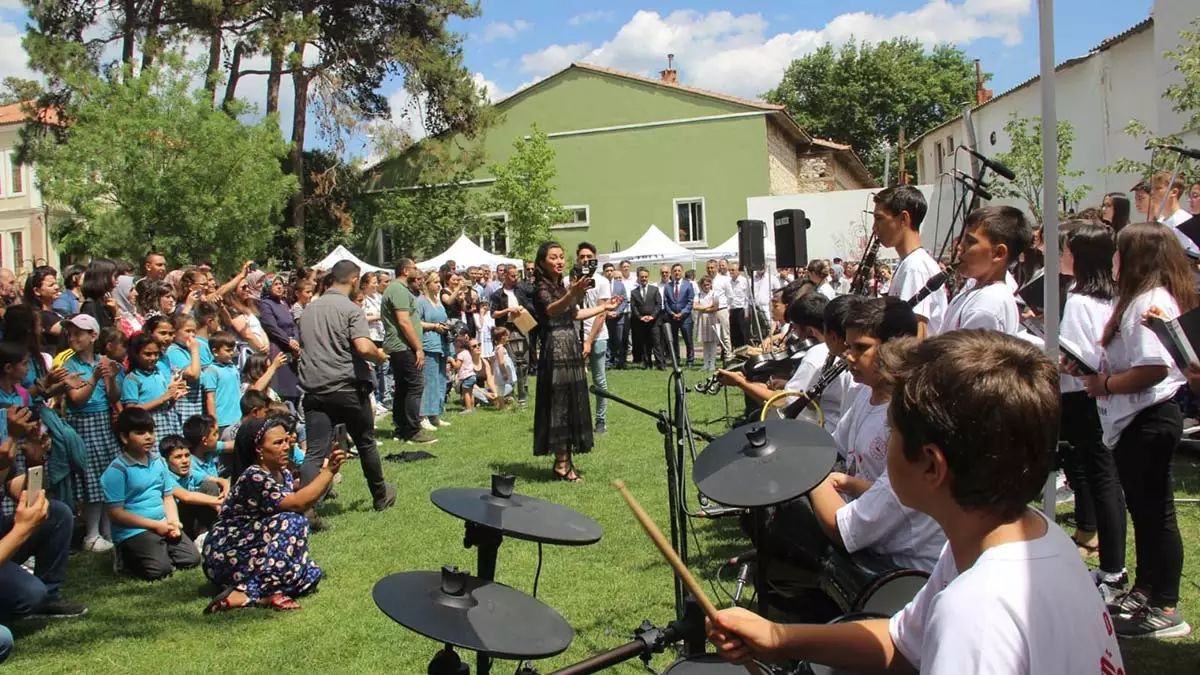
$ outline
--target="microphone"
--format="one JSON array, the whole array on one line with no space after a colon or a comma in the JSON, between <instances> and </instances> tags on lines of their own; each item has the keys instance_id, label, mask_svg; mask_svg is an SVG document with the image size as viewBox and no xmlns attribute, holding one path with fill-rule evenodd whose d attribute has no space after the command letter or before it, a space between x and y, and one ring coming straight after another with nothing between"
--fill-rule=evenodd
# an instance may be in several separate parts
<instances>
[{"instance_id":1,"label":"microphone","mask_svg":"<svg viewBox=\"0 0 1200 675\"><path fill-rule=\"evenodd\" d=\"M981 188L987 189L990 183L988 182L977 178L959 169L953 169L954 173L961 176L965 179L969 180L973 183Z\"/></svg>"},{"instance_id":2,"label":"microphone","mask_svg":"<svg viewBox=\"0 0 1200 675\"><path fill-rule=\"evenodd\" d=\"M726 560L725 566L729 567L733 567L748 563L753 562L757 559L758 554L756 549L751 549Z\"/></svg>"},{"instance_id":3,"label":"microphone","mask_svg":"<svg viewBox=\"0 0 1200 675\"><path fill-rule=\"evenodd\" d=\"M995 173L1009 180L1015 180L1015 173L1002 164L981 154L974 150L964 145L960 145L960 149L964 149L981 162L986 167Z\"/></svg>"},{"instance_id":4,"label":"microphone","mask_svg":"<svg viewBox=\"0 0 1200 675\"><path fill-rule=\"evenodd\" d=\"M982 199L989 201L993 199L992 193L980 186L967 181L963 176L955 175L952 177L961 184L968 190L973 192Z\"/></svg>"},{"instance_id":5,"label":"microphone","mask_svg":"<svg viewBox=\"0 0 1200 675\"><path fill-rule=\"evenodd\" d=\"M1161 150L1167 150L1175 152L1195 160L1200 160L1200 150L1173 145L1147 145L1145 149L1150 150L1158 149Z\"/></svg>"}]
</instances>

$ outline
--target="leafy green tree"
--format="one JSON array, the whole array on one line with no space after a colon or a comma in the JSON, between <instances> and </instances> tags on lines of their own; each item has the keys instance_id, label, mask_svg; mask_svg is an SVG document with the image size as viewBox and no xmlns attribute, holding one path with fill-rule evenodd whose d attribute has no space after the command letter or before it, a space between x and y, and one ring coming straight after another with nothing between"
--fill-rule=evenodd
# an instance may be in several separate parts
<instances>
[{"instance_id":1,"label":"leafy green tree","mask_svg":"<svg viewBox=\"0 0 1200 675\"><path fill-rule=\"evenodd\" d=\"M910 137L936 126L960 113L963 105L974 101L976 83L973 63L961 49L941 44L928 53L918 40L902 37L875 44L851 41L837 49L828 44L790 64L779 86L763 95L768 101L786 106L795 119L812 135L850 144L878 180L883 178L884 147L890 147L895 171L899 135L903 128ZM910 156L908 170L915 175L917 158Z\"/></svg>"},{"instance_id":2,"label":"leafy green tree","mask_svg":"<svg viewBox=\"0 0 1200 675\"><path fill-rule=\"evenodd\" d=\"M9 76L4 78L0 88L0 105L7 105L35 101L42 95L43 89L38 82L22 78Z\"/></svg>"},{"instance_id":3,"label":"leafy green tree","mask_svg":"<svg viewBox=\"0 0 1200 675\"><path fill-rule=\"evenodd\" d=\"M561 218L562 206L555 196L554 179L556 175L555 152L549 144L546 134L533 125L529 137L515 139L513 153L505 163L492 165L490 171L495 180L489 193L489 202L491 210L508 212L509 255L532 260L538 246L549 237L549 227Z\"/></svg>"},{"instance_id":4,"label":"leafy green tree","mask_svg":"<svg viewBox=\"0 0 1200 675\"><path fill-rule=\"evenodd\" d=\"M244 260L265 255L281 208L297 187L295 179L283 172L281 162L287 151L277 125L268 119L250 127L212 107L206 92L191 90L198 69L183 66L179 58L168 57L133 76L113 73L105 77L72 73L69 85L89 95L72 111L69 125L56 133L31 136L27 141L38 164L38 178L48 204L71 215L54 224L52 233L63 249L71 253L123 257L152 248L188 260L205 257L229 271Z\"/></svg>"},{"instance_id":5,"label":"leafy green tree","mask_svg":"<svg viewBox=\"0 0 1200 675\"><path fill-rule=\"evenodd\" d=\"M1011 149L1005 153L998 153L995 158L1014 172L1015 181L996 181L990 189L996 198L1015 198L1024 200L1035 219L1040 221L1042 216L1043 171L1042 128L1040 117L1030 118L1018 118L1014 112L1004 128L1011 141ZM1073 126L1069 121L1059 120L1057 125L1058 173L1057 189L1063 212L1073 210L1093 187L1089 185L1081 185L1068 189L1063 179L1081 177L1083 172L1069 168L1074 138Z\"/></svg>"},{"instance_id":6,"label":"leafy green tree","mask_svg":"<svg viewBox=\"0 0 1200 675\"><path fill-rule=\"evenodd\" d=\"M1176 62L1175 70L1181 74L1182 82L1167 86L1162 97L1171 102L1173 111L1186 116L1182 129L1200 129L1200 17L1190 23L1195 30L1180 31L1181 43L1177 50L1164 52L1164 56ZM1123 158L1105 168L1105 172L1132 174L1145 177L1159 171L1174 169L1178 157L1175 153L1159 152L1153 154L1150 162ZM1140 146L1181 144L1181 138L1177 135L1158 136L1143 122L1133 118L1125 127L1125 133L1137 139ZM1183 157L1179 167L1185 175L1193 175L1197 163Z\"/></svg>"}]
</instances>

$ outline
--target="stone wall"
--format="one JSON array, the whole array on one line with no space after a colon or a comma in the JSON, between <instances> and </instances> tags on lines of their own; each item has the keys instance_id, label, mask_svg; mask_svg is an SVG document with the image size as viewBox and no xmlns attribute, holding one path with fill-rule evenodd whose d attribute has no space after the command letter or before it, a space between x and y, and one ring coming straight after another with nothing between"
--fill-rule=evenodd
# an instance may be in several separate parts
<instances>
[{"instance_id":1,"label":"stone wall","mask_svg":"<svg viewBox=\"0 0 1200 675\"><path fill-rule=\"evenodd\" d=\"M804 153L798 156L798 167L797 193L803 193L826 192L835 190L835 167L836 161L831 152Z\"/></svg>"},{"instance_id":2,"label":"stone wall","mask_svg":"<svg viewBox=\"0 0 1200 675\"><path fill-rule=\"evenodd\" d=\"M778 125L767 119L767 136L769 167L769 195L774 196L795 194L799 192L798 183L798 169L797 154L794 143Z\"/></svg>"}]
</instances>

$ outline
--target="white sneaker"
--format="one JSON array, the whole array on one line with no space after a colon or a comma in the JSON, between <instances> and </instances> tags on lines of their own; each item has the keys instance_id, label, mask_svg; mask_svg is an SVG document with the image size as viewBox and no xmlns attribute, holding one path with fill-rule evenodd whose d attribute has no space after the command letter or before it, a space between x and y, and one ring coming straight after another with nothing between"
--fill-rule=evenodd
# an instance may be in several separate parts
<instances>
[{"instance_id":1,"label":"white sneaker","mask_svg":"<svg viewBox=\"0 0 1200 675\"><path fill-rule=\"evenodd\" d=\"M114 545L109 541L102 537L97 537L93 538L85 538L83 544L84 550L96 553L106 553L114 549Z\"/></svg>"},{"instance_id":2,"label":"white sneaker","mask_svg":"<svg viewBox=\"0 0 1200 675\"><path fill-rule=\"evenodd\" d=\"M202 532L194 539L194 543L197 549L197 551L203 555L203 548L208 532Z\"/></svg>"},{"instance_id":3,"label":"white sneaker","mask_svg":"<svg viewBox=\"0 0 1200 675\"><path fill-rule=\"evenodd\" d=\"M422 419L420 423L420 428L426 431L432 432L436 431L438 427L434 426L428 419Z\"/></svg>"}]
</instances>

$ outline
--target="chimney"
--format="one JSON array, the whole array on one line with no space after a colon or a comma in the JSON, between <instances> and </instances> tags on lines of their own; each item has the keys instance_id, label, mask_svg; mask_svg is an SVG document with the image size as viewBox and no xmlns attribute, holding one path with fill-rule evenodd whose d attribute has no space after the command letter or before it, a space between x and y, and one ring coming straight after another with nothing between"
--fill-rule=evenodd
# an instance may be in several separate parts
<instances>
[{"instance_id":1,"label":"chimney","mask_svg":"<svg viewBox=\"0 0 1200 675\"><path fill-rule=\"evenodd\" d=\"M668 67L666 70L660 71L660 80L665 83L674 85L678 83L678 74L673 65L674 54L668 54Z\"/></svg>"},{"instance_id":2,"label":"chimney","mask_svg":"<svg viewBox=\"0 0 1200 675\"><path fill-rule=\"evenodd\" d=\"M974 62L976 81L976 91L975 96L977 105L981 105L991 100L994 94L992 89L984 89L984 81L982 76L980 60L975 58Z\"/></svg>"}]
</instances>

